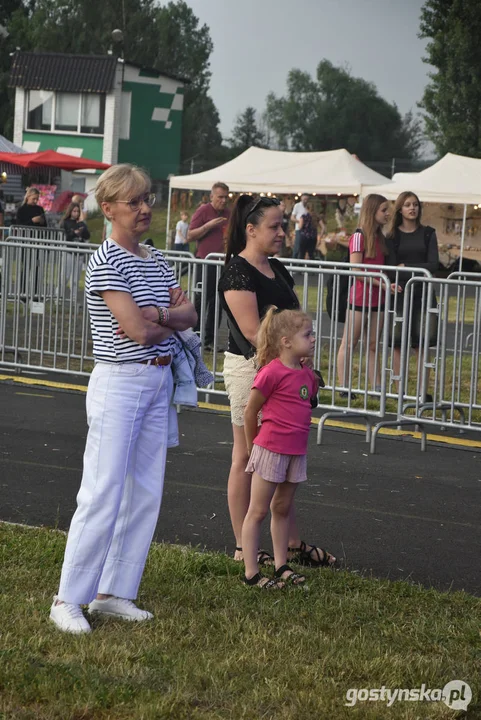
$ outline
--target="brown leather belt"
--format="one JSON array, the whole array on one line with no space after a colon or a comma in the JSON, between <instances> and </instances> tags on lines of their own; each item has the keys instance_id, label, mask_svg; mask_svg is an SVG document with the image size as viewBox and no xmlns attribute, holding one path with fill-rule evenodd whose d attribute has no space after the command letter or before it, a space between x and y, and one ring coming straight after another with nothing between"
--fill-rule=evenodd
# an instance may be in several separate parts
<instances>
[{"instance_id":1,"label":"brown leather belt","mask_svg":"<svg viewBox=\"0 0 481 720\"><path fill-rule=\"evenodd\" d=\"M166 366L170 365L172 358L170 354L163 356L157 356L157 357L144 360L138 362L142 364L158 366Z\"/></svg>"}]
</instances>

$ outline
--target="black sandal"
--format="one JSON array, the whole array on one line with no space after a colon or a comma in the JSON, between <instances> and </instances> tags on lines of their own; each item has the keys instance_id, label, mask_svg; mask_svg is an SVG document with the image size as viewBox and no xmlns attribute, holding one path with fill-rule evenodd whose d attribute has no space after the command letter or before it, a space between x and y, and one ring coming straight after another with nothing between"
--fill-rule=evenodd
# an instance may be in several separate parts
<instances>
[{"instance_id":1,"label":"black sandal","mask_svg":"<svg viewBox=\"0 0 481 720\"><path fill-rule=\"evenodd\" d=\"M258 573L249 579L245 576L241 579L244 584L248 586L254 587L258 587L259 589L266 590L281 589L285 586L283 582L279 583L276 579L268 579L264 576ZM266 580L266 582L262 582L262 580Z\"/></svg>"},{"instance_id":2,"label":"black sandal","mask_svg":"<svg viewBox=\"0 0 481 720\"><path fill-rule=\"evenodd\" d=\"M318 548L312 545L309 551L306 542L302 541L299 548L288 547L288 551L296 554L290 561L295 562L307 567L334 567L337 561L335 557L323 548Z\"/></svg>"},{"instance_id":3,"label":"black sandal","mask_svg":"<svg viewBox=\"0 0 481 720\"><path fill-rule=\"evenodd\" d=\"M279 579L284 582L289 583L296 586L300 586L306 584L306 577L293 571L289 565L285 564L275 571L275 577ZM286 578L282 578L282 575L286 572L290 573Z\"/></svg>"},{"instance_id":4,"label":"black sandal","mask_svg":"<svg viewBox=\"0 0 481 720\"><path fill-rule=\"evenodd\" d=\"M257 559L258 564L262 566L274 566L274 559L271 554L264 550L260 549L258 552ZM235 546L235 552L243 552L242 547ZM242 562L241 560L237 562Z\"/></svg>"}]
</instances>

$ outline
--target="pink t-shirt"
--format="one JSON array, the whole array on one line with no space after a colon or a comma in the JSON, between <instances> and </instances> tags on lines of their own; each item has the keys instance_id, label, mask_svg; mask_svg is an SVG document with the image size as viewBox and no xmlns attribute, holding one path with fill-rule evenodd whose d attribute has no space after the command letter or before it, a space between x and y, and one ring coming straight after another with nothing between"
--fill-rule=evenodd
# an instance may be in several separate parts
<instances>
[{"instance_id":1,"label":"pink t-shirt","mask_svg":"<svg viewBox=\"0 0 481 720\"><path fill-rule=\"evenodd\" d=\"M360 232L355 232L351 237L349 241L349 253L363 253L362 264L385 265L385 257L379 237L376 238L376 248L375 257L369 258L364 256L365 244L364 235ZM370 281L357 279L350 291L350 304L360 307L369 305L369 299ZM380 305L379 300L380 290L378 286L372 285L371 306L376 308ZM355 299L353 300L353 294Z\"/></svg>"},{"instance_id":2,"label":"pink t-shirt","mask_svg":"<svg viewBox=\"0 0 481 720\"><path fill-rule=\"evenodd\" d=\"M197 249L196 256L199 258L204 258L210 253L222 253L225 251L224 244L224 240L230 213L226 207L222 212L215 210L211 203L207 203L200 206L195 212L190 223L190 230L194 230L201 227L211 220L221 217L227 218L225 222L216 226L197 242Z\"/></svg>"},{"instance_id":3,"label":"pink t-shirt","mask_svg":"<svg viewBox=\"0 0 481 720\"><path fill-rule=\"evenodd\" d=\"M258 435L254 438L254 443L273 452L288 455L304 455L307 451L308 436L311 419L311 411L310 398L317 393L318 385L317 377L312 370L304 366L300 369L292 369L285 366L279 359L275 359L259 371L252 386L260 391L267 400L262 408L262 422Z\"/></svg>"}]
</instances>

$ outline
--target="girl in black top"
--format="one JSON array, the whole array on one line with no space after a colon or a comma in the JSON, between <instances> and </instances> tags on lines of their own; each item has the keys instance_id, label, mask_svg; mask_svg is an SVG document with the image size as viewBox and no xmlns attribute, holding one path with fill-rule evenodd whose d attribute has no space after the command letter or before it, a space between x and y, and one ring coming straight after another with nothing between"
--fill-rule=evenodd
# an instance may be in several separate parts
<instances>
[{"instance_id":1,"label":"girl in black top","mask_svg":"<svg viewBox=\"0 0 481 720\"><path fill-rule=\"evenodd\" d=\"M23 202L17 212L16 219L16 223L21 226L27 226L40 228L46 226L46 219L44 210L41 206L37 204L40 196L39 191L35 188L28 188L24 197Z\"/></svg>"},{"instance_id":2,"label":"girl in black top","mask_svg":"<svg viewBox=\"0 0 481 720\"><path fill-rule=\"evenodd\" d=\"M276 198L239 195L231 214L227 231L226 266L218 285L221 302L227 314L229 327L229 343L224 365L224 382L230 400L234 443L228 485L228 501L231 520L236 540L235 560L243 561L241 542L242 527L250 499L251 476L246 471L248 457L243 416L249 394L257 369L255 358L256 338L261 319L271 304L283 309L299 308L299 302L293 289L294 281L281 263L271 256L279 252L284 240L284 232L282 228L282 213ZM291 515L289 543L292 558L313 566L332 565L336 559L326 551L302 542L299 536L294 515ZM267 552L259 551L259 564L273 561Z\"/></svg>"},{"instance_id":3,"label":"girl in black top","mask_svg":"<svg viewBox=\"0 0 481 720\"><path fill-rule=\"evenodd\" d=\"M421 224L422 209L420 201L416 194L408 190L400 194L396 200L387 236L387 243L390 257L389 264L396 265L400 267L412 267L425 268L433 274L439 269L439 257L437 237L434 228ZM408 340L417 354L420 343L421 318L422 308L422 289L421 285L416 285L411 299L412 305L412 311L411 334ZM393 365L395 374L399 376L400 368L401 327L398 323L392 342L394 346L393 355ZM433 316L430 321L430 332L429 345L436 345L437 325ZM401 274L400 283L403 287L411 275L406 275L404 279ZM432 396L426 393L423 400L432 401ZM436 300L433 294L431 303L435 304Z\"/></svg>"},{"instance_id":4,"label":"girl in black top","mask_svg":"<svg viewBox=\"0 0 481 720\"><path fill-rule=\"evenodd\" d=\"M85 222L80 220L81 214L81 208L79 203L71 202L67 208L62 221L61 226L66 231L66 240L71 242L73 241L80 242L90 240L90 233Z\"/></svg>"}]
</instances>

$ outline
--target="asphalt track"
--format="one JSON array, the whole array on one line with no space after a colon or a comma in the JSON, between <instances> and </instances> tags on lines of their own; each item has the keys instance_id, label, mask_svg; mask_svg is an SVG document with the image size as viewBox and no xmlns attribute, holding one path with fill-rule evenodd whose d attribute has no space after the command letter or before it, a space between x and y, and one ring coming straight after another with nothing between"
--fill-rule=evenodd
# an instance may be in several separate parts
<instances>
[{"instance_id":1,"label":"asphalt track","mask_svg":"<svg viewBox=\"0 0 481 720\"><path fill-rule=\"evenodd\" d=\"M311 432L309 454L309 481L299 488L296 503L302 538L328 547L350 571L396 580L407 579L444 590L455 589L481 595L479 560L481 541L479 510L481 503L481 443L459 440L457 447L430 443L426 453L421 453L419 443L408 436L380 436L376 455L370 456L363 434L352 430L327 428L323 445L317 447L315 429ZM68 529L81 477L82 457L86 433L85 392L10 381L0 382L0 520ZM230 420L228 414L218 409L199 409L180 413L181 446L169 452L163 504L154 539L232 552L234 546L227 512L226 486L231 450Z\"/></svg>"}]
</instances>

